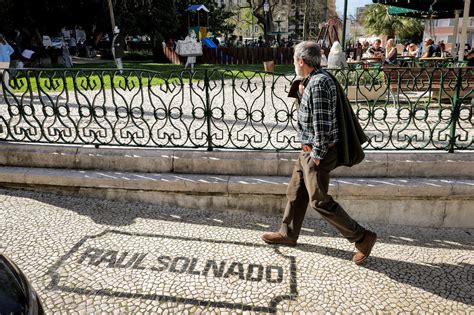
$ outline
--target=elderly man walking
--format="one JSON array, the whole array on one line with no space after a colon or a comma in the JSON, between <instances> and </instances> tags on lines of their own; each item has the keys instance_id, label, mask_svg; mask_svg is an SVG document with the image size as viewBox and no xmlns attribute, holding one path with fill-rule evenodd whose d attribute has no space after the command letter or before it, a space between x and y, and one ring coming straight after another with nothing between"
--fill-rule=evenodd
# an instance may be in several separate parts
<instances>
[{"instance_id":1,"label":"elderly man walking","mask_svg":"<svg viewBox=\"0 0 474 315\"><path fill-rule=\"evenodd\" d=\"M263 234L262 238L265 243L295 246L302 226L308 204L341 233L345 238L354 243L357 251L353 258L354 263L358 265L364 263L370 254L377 238L375 233L365 229L349 216L345 211L328 193L330 172L338 166L343 165L351 166L360 162L364 155L360 145L367 140L360 127L341 86L333 76L320 68L321 51L316 42L306 41L296 45L294 53L294 61L295 71L298 76L304 78L303 83L304 87L298 112L299 138L302 144L302 149L293 171L287 192L288 200L279 232L268 232Z\"/></svg>"}]
</instances>

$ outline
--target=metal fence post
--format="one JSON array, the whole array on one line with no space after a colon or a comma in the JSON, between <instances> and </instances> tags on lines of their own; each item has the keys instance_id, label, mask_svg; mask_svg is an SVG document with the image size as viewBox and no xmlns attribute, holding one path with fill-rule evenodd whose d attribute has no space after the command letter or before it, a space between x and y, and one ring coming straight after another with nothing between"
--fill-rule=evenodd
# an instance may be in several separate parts
<instances>
[{"instance_id":1,"label":"metal fence post","mask_svg":"<svg viewBox=\"0 0 474 315\"><path fill-rule=\"evenodd\" d=\"M213 151L212 141L211 128L211 123L212 111L210 102L209 91L209 78L208 69L204 69L204 80L206 96L206 105L205 103L206 108L205 112L207 127L207 142L208 146L207 151Z\"/></svg>"},{"instance_id":2,"label":"metal fence post","mask_svg":"<svg viewBox=\"0 0 474 315\"><path fill-rule=\"evenodd\" d=\"M456 140L455 134L456 132L456 126L458 122L459 118L460 110L460 92L462 81L462 68L458 68L457 71L455 93L453 100L452 111L450 125L450 135L448 152L453 154Z\"/></svg>"}]
</instances>

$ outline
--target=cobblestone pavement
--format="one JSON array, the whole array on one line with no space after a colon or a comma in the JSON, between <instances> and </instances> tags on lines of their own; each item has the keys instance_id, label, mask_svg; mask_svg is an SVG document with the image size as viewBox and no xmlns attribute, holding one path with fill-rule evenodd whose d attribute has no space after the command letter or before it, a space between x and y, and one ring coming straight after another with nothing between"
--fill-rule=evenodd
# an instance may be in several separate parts
<instances>
[{"instance_id":1,"label":"cobblestone pavement","mask_svg":"<svg viewBox=\"0 0 474 315\"><path fill-rule=\"evenodd\" d=\"M85 314L103 312L124 313L273 313L317 313L325 311L332 313L396 313L400 312L429 313L474 313L474 229L441 229L375 225L368 226L379 234L379 239L367 264L361 268L352 263L353 247L324 222L308 218L298 246L294 248L269 246L261 243L261 232L276 229L281 218L240 212L216 212L166 208L140 203L116 202L27 191L0 189L0 250L17 263L31 281L41 297L48 314L68 312Z\"/></svg>"}]
</instances>

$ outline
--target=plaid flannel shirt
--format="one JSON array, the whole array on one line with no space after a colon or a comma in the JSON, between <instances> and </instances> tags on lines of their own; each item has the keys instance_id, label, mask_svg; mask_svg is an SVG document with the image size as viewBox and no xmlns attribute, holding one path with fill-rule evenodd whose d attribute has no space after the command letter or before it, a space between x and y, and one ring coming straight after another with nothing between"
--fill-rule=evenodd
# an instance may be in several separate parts
<instances>
[{"instance_id":1,"label":"plaid flannel shirt","mask_svg":"<svg viewBox=\"0 0 474 315\"><path fill-rule=\"evenodd\" d=\"M303 94L298 112L298 120L299 138L302 144L307 144L312 146L312 151L310 155L314 159L324 159L327 153L329 145L338 142L338 131L336 111L336 105L337 97L336 86L332 79L324 71L319 69L312 72L308 81Z\"/></svg>"}]
</instances>

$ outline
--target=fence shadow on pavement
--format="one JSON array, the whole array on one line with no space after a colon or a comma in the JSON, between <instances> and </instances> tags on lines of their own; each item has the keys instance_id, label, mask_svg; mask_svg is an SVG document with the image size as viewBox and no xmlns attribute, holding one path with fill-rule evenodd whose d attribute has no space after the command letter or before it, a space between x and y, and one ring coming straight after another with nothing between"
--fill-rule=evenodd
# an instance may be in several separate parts
<instances>
[{"instance_id":1,"label":"fence shadow on pavement","mask_svg":"<svg viewBox=\"0 0 474 315\"><path fill-rule=\"evenodd\" d=\"M0 194L13 197L27 198L67 210L73 211L82 216L87 216L96 224L104 225L104 229L128 226L134 224L136 219L145 219L184 223L190 225L209 226L247 230L258 232L273 230L277 228L280 222L280 217L269 216L238 212L199 211L179 208L165 208L157 205L132 202L109 201L100 199L77 197L54 193L36 192L1 188ZM472 293L474 289L473 285L474 265L470 263L467 257L456 265L445 263L428 263L420 264L404 261L379 257L374 255L364 267L384 275L399 283L403 283L426 291L446 299L470 305L474 305ZM379 243L458 250L474 250L474 245L472 234L473 230L423 228L417 227L391 227L384 225L370 225L370 228L380 233ZM311 218L307 218L297 250L346 260L350 260L354 252L341 249L322 246L305 242L308 236L313 237L342 237L324 221ZM256 238L254 243L261 244L260 238ZM432 238L433 233L437 235L436 243ZM166 235L166 231L161 230L159 232Z\"/></svg>"},{"instance_id":2,"label":"fence shadow on pavement","mask_svg":"<svg viewBox=\"0 0 474 315\"><path fill-rule=\"evenodd\" d=\"M40 191L25 190L23 185L19 186L10 185L9 187L0 187L0 194L10 196L31 199L57 207L73 211L80 215L89 217L94 223L104 225L109 228L126 226L134 224L136 219L149 219L200 225L217 226L249 230L266 231L278 229L281 222L281 217L259 213L251 213L244 211L228 211L202 210L168 207L151 203L141 202L110 200L74 195L75 189L59 191L46 192L43 186ZM385 243L418 247L469 250L474 250L474 229L446 228L434 228L411 226L394 226L379 224L363 224L377 230L381 242ZM318 218L306 217L301 233L302 236L323 237L341 237L339 233L326 222ZM436 232L436 239L429 235L425 236L421 231ZM351 212L349 207L346 211Z\"/></svg>"}]
</instances>

